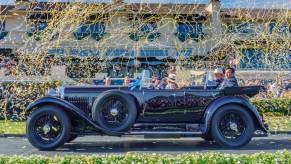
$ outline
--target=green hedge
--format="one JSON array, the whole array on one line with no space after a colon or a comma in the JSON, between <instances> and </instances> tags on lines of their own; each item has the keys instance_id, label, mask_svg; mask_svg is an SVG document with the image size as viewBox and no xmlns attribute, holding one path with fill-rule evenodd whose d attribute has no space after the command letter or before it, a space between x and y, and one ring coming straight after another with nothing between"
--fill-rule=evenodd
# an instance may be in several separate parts
<instances>
[{"instance_id":1,"label":"green hedge","mask_svg":"<svg viewBox=\"0 0 291 164\"><path fill-rule=\"evenodd\" d=\"M52 81L48 82L16 82L10 83L12 82L1 83L1 85L4 89L4 99L0 99L0 119L17 120L25 120L25 109L29 103L40 97L44 96L48 88L55 88L61 85L61 81ZM260 113L269 116L291 116L291 98L269 99L251 99L252 102L257 108Z\"/></svg>"},{"instance_id":2,"label":"green hedge","mask_svg":"<svg viewBox=\"0 0 291 164\"><path fill-rule=\"evenodd\" d=\"M30 103L38 98L43 97L46 93L49 87L50 88L55 88L61 85L61 81L51 81L47 82L3 82L2 81L1 86L3 89L3 97L0 101L0 120L2 119L17 120L24 120L25 118L25 112L24 112L29 103Z\"/></svg>"},{"instance_id":3,"label":"green hedge","mask_svg":"<svg viewBox=\"0 0 291 164\"><path fill-rule=\"evenodd\" d=\"M55 163L65 164L72 163L94 163L98 164L105 163L127 163L131 164L140 163L145 163L156 164L154 163L162 164L166 163L173 164L171 163L192 164L202 164L206 163L213 164L220 164L226 163L230 164L245 163L287 163L291 163L291 152L287 151L279 152L274 153L258 153L249 155L243 154L245 155L224 154L218 153L199 153L185 154L173 155L151 154L136 154L132 153L124 155L108 155L74 156L66 156L62 157L58 156L53 157L37 156L23 157L25 156L0 156L0 164L13 163L17 163L21 164L23 163L27 164L32 163L40 163L44 164Z\"/></svg>"},{"instance_id":4,"label":"green hedge","mask_svg":"<svg viewBox=\"0 0 291 164\"><path fill-rule=\"evenodd\" d=\"M291 116L291 98L278 98L276 99L257 99L251 100L253 105L255 106L260 113L266 116Z\"/></svg>"}]
</instances>

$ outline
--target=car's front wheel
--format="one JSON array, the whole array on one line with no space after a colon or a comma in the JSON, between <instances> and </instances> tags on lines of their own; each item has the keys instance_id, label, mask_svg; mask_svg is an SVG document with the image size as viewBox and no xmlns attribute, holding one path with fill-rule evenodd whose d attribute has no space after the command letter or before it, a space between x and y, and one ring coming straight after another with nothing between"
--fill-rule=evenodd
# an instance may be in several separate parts
<instances>
[{"instance_id":1,"label":"car's front wheel","mask_svg":"<svg viewBox=\"0 0 291 164\"><path fill-rule=\"evenodd\" d=\"M70 135L71 126L69 117L67 115L61 108L54 106L43 106L38 109L31 114L28 118L26 127L27 135L29 141L32 145L40 150L52 150L62 145L69 139Z\"/></svg>"},{"instance_id":2,"label":"car's front wheel","mask_svg":"<svg viewBox=\"0 0 291 164\"><path fill-rule=\"evenodd\" d=\"M251 115L250 114L246 109L238 105L227 105L222 107L221 107L214 115L212 119L211 128L211 132L213 139L221 145L223 146L230 147L240 147L245 145L249 143L253 135L255 129L254 126L254 122Z\"/></svg>"}]
</instances>

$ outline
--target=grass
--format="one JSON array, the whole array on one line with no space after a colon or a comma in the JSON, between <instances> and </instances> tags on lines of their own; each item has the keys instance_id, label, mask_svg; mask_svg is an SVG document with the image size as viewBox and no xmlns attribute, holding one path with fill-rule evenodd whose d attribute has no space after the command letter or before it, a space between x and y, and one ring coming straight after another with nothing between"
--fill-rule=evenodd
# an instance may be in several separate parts
<instances>
[{"instance_id":1,"label":"grass","mask_svg":"<svg viewBox=\"0 0 291 164\"><path fill-rule=\"evenodd\" d=\"M291 131L291 116L284 116L280 117L265 117L265 119L267 123L269 126L270 131ZM0 134L25 134L25 122L8 121L0 120Z\"/></svg>"},{"instance_id":2,"label":"grass","mask_svg":"<svg viewBox=\"0 0 291 164\"><path fill-rule=\"evenodd\" d=\"M25 122L23 121L10 121L0 120L0 134L25 134Z\"/></svg>"}]
</instances>

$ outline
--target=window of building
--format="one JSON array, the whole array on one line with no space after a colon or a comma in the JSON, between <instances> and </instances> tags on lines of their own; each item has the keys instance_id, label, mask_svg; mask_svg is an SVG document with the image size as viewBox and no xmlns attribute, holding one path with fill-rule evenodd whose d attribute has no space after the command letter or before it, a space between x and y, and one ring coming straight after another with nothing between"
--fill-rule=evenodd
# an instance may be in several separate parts
<instances>
[{"instance_id":1,"label":"window of building","mask_svg":"<svg viewBox=\"0 0 291 164\"><path fill-rule=\"evenodd\" d=\"M192 56L192 49L185 49L183 50L178 51L177 49L176 57L178 58L182 57L183 58L190 58L188 57Z\"/></svg>"},{"instance_id":2,"label":"window of building","mask_svg":"<svg viewBox=\"0 0 291 164\"><path fill-rule=\"evenodd\" d=\"M6 24L5 20L0 20L0 40L4 38L6 35L7 37L8 32L6 31L5 30L5 22Z\"/></svg>"},{"instance_id":3,"label":"window of building","mask_svg":"<svg viewBox=\"0 0 291 164\"><path fill-rule=\"evenodd\" d=\"M240 61L240 68L245 69L261 69L265 68L264 59L264 55L262 51L261 50L251 49L244 49L240 52L242 53L242 57Z\"/></svg>"},{"instance_id":4,"label":"window of building","mask_svg":"<svg viewBox=\"0 0 291 164\"><path fill-rule=\"evenodd\" d=\"M108 49L105 54L106 54L107 57L133 57L134 55L134 51L123 49Z\"/></svg>"},{"instance_id":5,"label":"window of building","mask_svg":"<svg viewBox=\"0 0 291 164\"><path fill-rule=\"evenodd\" d=\"M289 27L288 24L284 24L279 26L278 27L278 33L281 34L286 34L287 35L289 31Z\"/></svg>"},{"instance_id":6,"label":"window of building","mask_svg":"<svg viewBox=\"0 0 291 164\"><path fill-rule=\"evenodd\" d=\"M228 23L227 26L228 26L227 28L227 32L232 33L248 34L254 34L255 32L255 24L251 22L247 22L243 23L239 22L240 23Z\"/></svg>"},{"instance_id":7,"label":"window of building","mask_svg":"<svg viewBox=\"0 0 291 164\"><path fill-rule=\"evenodd\" d=\"M174 34L177 36L179 40L183 42L189 39L191 39L198 42L199 40L204 39L205 35L203 32L202 25L202 23L183 23L181 22L177 24L177 32Z\"/></svg>"},{"instance_id":8,"label":"window of building","mask_svg":"<svg viewBox=\"0 0 291 164\"><path fill-rule=\"evenodd\" d=\"M61 55L61 56L65 54L65 49L63 48L52 48L48 49L48 53L47 51L48 55Z\"/></svg>"},{"instance_id":9,"label":"window of building","mask_svg":"<svg viewBox=\"0 0 291 164\"><path fill-rule=\"evenodd\" d=\"M102 22L97 22L99 23L89 24L83 24L78 27L76 32L73 32L74 37L78 40L81 40L86 37L90 35L91 35L92 39L93 38L97 41L101 40L105 34L105 24Z\"/></svg>"},{"instance_id":10,"label":"window of building","mask_svg":"<svg viewBox=\"0 0 291 164\"><path fill-rule=\"evenodd\" d=\"M94 48L83 49L77 48L52 48L48 49L47 53L50 55L54 55L61 56L66 55L80 57L98 57L100 53L98 49Z\"/></svg>"},{"instance_id":11,"label":"window of building","mask_svg":"<svg viewBox=\"0 0 291 164\"><path fill-rule=\"evenodd\" d=\"M267 69L274 70L291 69L290 55L288 53L270 52L263 52L262 50L252 49L243 49L242 52L242 57L240 63L240 68L245 69Z\"/></svg>"},{"instance_id":12,"label":"window of building","mask_svg":"<svg viewBox=\"0 0 291 164\"><path fill-rule=\"evenodd\" d=\"M74 31L73 33L74 37L78 40L80 40L88 36L89 34L90 36L90 32L89 25L85 25L87 24L83 25L80 25L75 33Z\"/></svg>"},{"instance_id":13,"label":"window of building","mask_svg":"<svg viewBox=\"0 0 291 164\"><path fill-rule=\"evenodd\" d=\"M87 57L92 56L96 57L99 56L99 50L97 49L82 49L76 48L73 48L69 49L69 54L73 56Z\"/></svg>"},{"instance_id":14,"label":"window of building","mask_svg":"<svg viewBox=\"0 0 291 164\"><path fill-rule=\"evenodd\" d=\"M149 41L154 41L160 37L161 33L157 32L158 26L156 22L159 20L159 15L145 14L142 15L131 15L129 16L129 20L132 21L132 32L129 33L129 38L134 41L138 41L144 38L145 38Z\"/></svg>"},{"instance_id":15,"label":"window of building","mask_svg":"<svg viewBox=\"0 0 291 164\"><path fill-rule=\"evenodd\" d=\"M143 38L147 38L149 42L150 41L153 41L160 37L161 34L158 32L156 32L157 28L157 24L152 22L153 23L147 23L140 25L142 26L137 27L137 28L136 32L129 33L129 35L130 39L134 41L138 41Z\"/></svg>"},{"instance_id":16,"label":"window of building","mask_svg":"<svg viewBox=\"0 0 291 164\"><path fill-rule=\"evenodd\" d=\"M150 49L144 49L140 50L140 56L143 57L167 57L168 55L168 50L151 49Z\"/></svg>"},{"instance_id":17,"label":"window of building","mask_svg":"<svg viewBox=\"0 0 291 164\"><path fill-rule=\"evenodd\" d=\"M272 70L280 70L285 69L283 70L290 69L291 69L290 56L290 54L286 53L279 53L273 52L275 53L267 53L267 67Z\"/></svg>"},{"instance_id":18,"label":"window of building","mask_svg":"<svg viewBox=\"0 0 291 164\"><path fill-rule=\"evenodd\" d=\"M276 22L272 21L269 23L268 31L270 35L271 33L272 35L275 25L276 27Z\"/></svg>"},{"instance_id":19,"label":"window of building","mask_svg":"<svg viewBox=\"0 0 291 164\"><path fill-rule=\"evenodd\" d=\"M33 36L35 40L40 40L42 36L44 30L47 28L48 24L46 21L34 21L36 22L32 22L31 25L30 29L27 33L28 36L31 37Z\"/></svg>"},{"instance_id":20,"label":"window of building","mask_svg":"<svg viewBox=\"0 0 291 164\"><path fill-rule=\"evenodd\" d=\"M275 32L276 33L286 35L291 32L289 31L291 30L288 24L278 24L274 21L271 21L269 24L268 30L269 34L271 34Z\"/></svg>"}]
</instances>

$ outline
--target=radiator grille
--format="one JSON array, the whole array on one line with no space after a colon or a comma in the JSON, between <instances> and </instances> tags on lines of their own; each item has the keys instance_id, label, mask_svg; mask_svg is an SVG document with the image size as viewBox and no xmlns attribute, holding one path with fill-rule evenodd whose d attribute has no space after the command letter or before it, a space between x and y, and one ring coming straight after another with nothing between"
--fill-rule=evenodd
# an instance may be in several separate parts
<instances>
[{"instance_id":1,"label":"radiator grille","mask_svg":"<svg viewBox=\"0 0 291 164\"><path fill-rule=\"evenodd\" d=\"M90 116L91 116L91 112L92 106L94 99L95 98L89 97L65 97L65 100L71 103L82 110L87 114Z\"/></svg>"}]
</instances>

